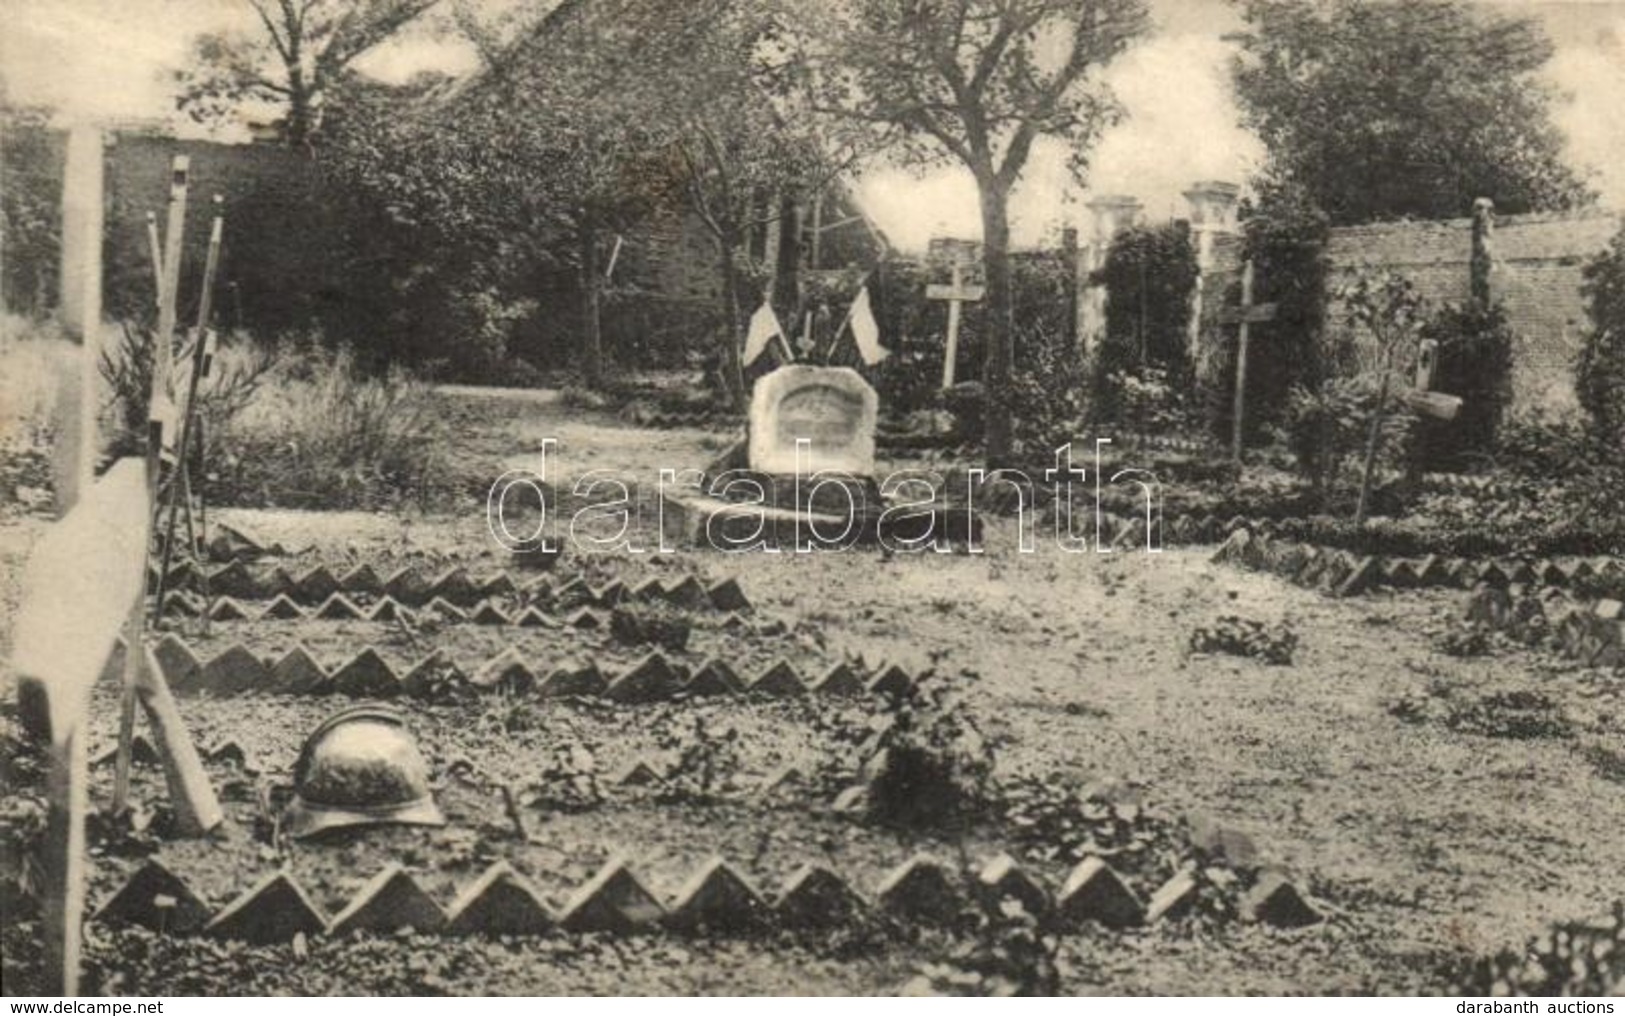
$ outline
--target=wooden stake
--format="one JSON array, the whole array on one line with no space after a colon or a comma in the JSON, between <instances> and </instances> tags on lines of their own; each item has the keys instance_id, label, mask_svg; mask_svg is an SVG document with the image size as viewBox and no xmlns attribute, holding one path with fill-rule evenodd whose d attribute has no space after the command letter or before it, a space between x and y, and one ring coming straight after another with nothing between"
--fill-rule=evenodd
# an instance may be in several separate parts
<instances>
[{"instance_id":1,"label":"wooden stake","mask_svg":"<svg viewBox=\"0 0 1625 1016\"><path fill-rule=\"evenodd\" d=\"M78 995L82 948L82 933L87 883L87 857L85 824L88 805L88 763L85 734L79 722L53 740L49 753L50 767L47 782L48 808L45 833L43 922L48 969L55 975L56 994L71 996Z\"/></svg>"},{"instance_id":2,"label":"wooden stake","mask_svg":"<svg viewBox=\"0 0 1625 1016\"><path fill-rule=\"evenodd\" d=\"M144 665L140 671L137 688L141 703L153 730L157 749L161 757L179 834L186 836L199 836L218 826L225 818L194 744L152 649L148 647L143 650Z\"/></svg>"},{"instance_id":3,"label":"wooden stake","mask_svg":"<svg viewBox=\"0 0 1625 1016\"><path fill-rule=\"evenodd\" d=\"M153 364L153 384L166 397L171 395L172 376L173 336L177 318L177 305L189 179L189 157L181 155L173 158L171 188L165 237L165 247L162 260L163 278Z\"/></svg>"},{"instance_id":4,"label":"wooden stake","mask_svg":"<svg viewBox=\"0 0 1625 1016\"><path fill-rule=\"evenodd\" d=\"M149 247L154 269L155 297L155 306L161 307L163 302L165 279L162 248L158 230L156 214L149 210L146 217Z\"/></svg>"}]
</instances>

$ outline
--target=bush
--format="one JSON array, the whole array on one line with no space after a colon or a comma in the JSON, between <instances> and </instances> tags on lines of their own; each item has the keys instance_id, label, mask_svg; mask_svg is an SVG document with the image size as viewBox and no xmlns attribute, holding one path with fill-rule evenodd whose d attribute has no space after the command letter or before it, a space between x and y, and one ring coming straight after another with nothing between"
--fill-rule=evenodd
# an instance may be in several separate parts
<instances>
[{"instance_id":1,"label":"bush","mask_svg":"<svg viewBox=\"0 0 1625 1016\"><path fill-rule=\"evenodd\" d=\"M976 723L956 684L930 673L922 675L906 693L889 700L872 741L866 765L870 814L879 821L903 827L940 828L962 822L984 808L990 799L994 760L992 750Z\"/></svg>"},{"instance_id":2,"label":"bush","mask_svg":"<svg viewBox=\"0 0 1625 1016\"><path fill-rule=\"evenodd\" d=\"M424 508L462 493L441 438L443 424L428 387L400 367L370 377L361 370L351 350L309 346L281 359L254 397L218 434L209 487L212 496L226 502L304 508L375 508L395 506L405 501Z\"/></svg>"},{"instance_id":3,"label":"bush","mask_svg":"<svg viewBox=\"0 0 1625 1016\"><path fill-rule=\"evenodd\" d=\"M1274 426L1281 425L1287 414L1290 391L1297 386L1313 392L1327 378L1341 372L1350 353L1345 336L1326 329L1328 260L1324 250L1329 233L1326 216L1300 199L1280 195L1245 216L1242 258L1251 260L1255 268L1254 302L1271 302L1277 305L1273 320L1252 327L1252 350L1268 350L1268 355L1250 356L1247 375L1245 443L1255 444ZM1224 340L1208 343L1217 353L1203 372L1204 399L1213 436L1228 443L1233 433L1236 340L1234 327L1227 327ZM1203 299L1234 307L1241 297L1239 275L1223 292L1206 292Z\"/></svg>"},{"instance_id":4,"label":"bush","mask_svg":"<svg viewBox=\"0 0 1625 1016\"><path fill-rule=\"evenodd\" d=\"M1503 417L1511 403L1511 367L1515 336L1503 306L1499 302L1486 308L1474 303L1444 306L1422 326L1420 337L1438 342L1438 353L1431 389L1461 398L1464 402L1454 420L1418 419L1413 450L1418 467L1434 471L1464 471L1476 460L1493 452Z\"/></svg>"},{"instance_id":5,"label":"bush","mask_svg":"<svg viewBox=\"0 0 1625 1016\"><path fill-rule=\"evenodd\" d=\"M116 347L102 349L99 370L110 391L110 405L106 407L114 422L112 445L115 454L141 454L145 448L150 405L153 362L152 327L127 320L120 323L121 337ZM251 402L279 358L276 347L259 344L239 333L219 341L209 374L200 383L197 394L199 412L207 435L216 434ZM188 364L176 360L176 378L189 376Z\"/></svg>"},{"instance_id":6,"label":"bush","mask_svg":"<svg viewBox=\"0 0 1625 1016\"><path fill-rule=\"evenodd\" d=\"M1289 392L1284 424L1290 448L1296 458L1300 472L1309 479L1323 498L1333 496L1351 464L1357 470L1378 396L1374 379L1364 376L1327 378L1311 389L1298 385ZM1392 465L1403 457L1402 444L1415 417L1407 415L1392 391L1382 423L1379 461Z\"/></svg>"},{"instance_id":7,"label":"bush","mask_svg":"<svg viewBox=\"0 0 1625 1016\"><path fill-rule=\"evenodd\" d=\"M1611 449L1613 459L1625 461L1625 380L1625 228L1613 237L1610 248L1586 265L1582 289L1591 326L1586 335L1577 365L1576 384L1579 400L1588 417L1590 438L1602 449Z\"/></svg>"},{"instance_id":8,"label":"bush","mask_svg":"<svg viewBox=\"0 0 1625 1016\"><path fill-rule=\"evenodd\" d=\"M1118 420L1123 415L1120 380L1125 373L1158 370L1182 384L1192 375L1188 339L1192 294L1199 272L1187 227L1176 224L1157 227L1138 227L1123 232L1112 242L1104 265L1091 280L1106 287L1105 330L1095 362L1095 403L1091 411L1095 420Z\"/></svg>"}]
</instances>

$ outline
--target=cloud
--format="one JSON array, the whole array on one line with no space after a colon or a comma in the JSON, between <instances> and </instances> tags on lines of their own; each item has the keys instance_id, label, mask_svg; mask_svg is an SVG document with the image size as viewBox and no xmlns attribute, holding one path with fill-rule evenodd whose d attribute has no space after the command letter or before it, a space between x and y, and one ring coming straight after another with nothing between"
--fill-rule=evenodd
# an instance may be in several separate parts
<instances>
[{"instance_id":1,"label":"cloud","mask_svg":"<svg viewBox=\"0 0 1625 1016\"><path fill-rule=\"evenodd\" d=\"M1240 126L1228 82L1228 63L1232 47L1213 33L1164 32L1131 49L1104 76L1124 106L1128 117L1105 134L1090 157L1086 191L1079 191L1067 169L1066 150L1056 141L1037 146L1012 201L1012 236L1016 244L1032 244L1066 224L1083 224L1086 194L1127 193L1143 200L1148 216L1159 219L1186 214L1182 191L1199 178L1243 181L1262 154L1257 140ZM859 190L866 207L894 243L905 249L920 249L938 232L970 236L981 234L975 187L967 172L950 166L921 175L893 169L867 174Z\"/></svg>"},{"instance_id":2,"label":"cloud","mask_svg":"<svg viewBox=\"0 0 1625 1016\"><path fill-rule=\"evenodd\" d=\"M1625 15L1597 30L1588 41L1561 48L1547 68L1547 75L1569 98L1556 109L1555 119L1568 138L1568 158L1578 169L1596 171L1593 181L1606 205L1625 209Z\"/></svg>"}]
</instances>

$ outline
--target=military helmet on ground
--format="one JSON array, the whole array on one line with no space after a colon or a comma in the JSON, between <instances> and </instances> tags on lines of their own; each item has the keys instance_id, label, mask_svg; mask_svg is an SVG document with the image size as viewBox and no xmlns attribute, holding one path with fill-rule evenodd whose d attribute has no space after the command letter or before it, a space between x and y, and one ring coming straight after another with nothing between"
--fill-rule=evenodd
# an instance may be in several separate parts
<instances>
[{"instance_id":1,"label":"military helmet on ground","mask_svg":"<svg viewBox=\"0 0 1625 1016\"><path fill-rule=\"evenodd\" d=\"M349 707L329 717L305 741L294 770L295 795L283 817L282 828L297 839L331 829L356 825L387 824L444 825L446 820L433 800L427 764L397 710L371 704Z\"/></svg>"}]
</instances>

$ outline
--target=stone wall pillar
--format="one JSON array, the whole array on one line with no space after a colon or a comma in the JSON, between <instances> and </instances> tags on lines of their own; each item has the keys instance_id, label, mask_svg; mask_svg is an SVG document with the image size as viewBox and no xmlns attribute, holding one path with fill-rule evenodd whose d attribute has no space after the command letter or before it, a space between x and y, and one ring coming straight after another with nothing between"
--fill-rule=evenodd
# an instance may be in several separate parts
<instances>
[{"instance_id":1,"label":"stone wall pillar","mask_svg":"<svg viewBox=\"0 0 1625 1016\"><path fill-rule=\"evenodd\" d=\"M1134 197L1123 195L1100 195L1085 204L1092 214L1093 237L1086 249L1080 252L1080 275L1085 278L1104 266L1112 240L1123 231L1137 224L1141 214L1141 202ZM1105 286L1088 285L1079 298L1078 329L1084 351L1091 351L1097 346L1105 331Z\"/></svg>"},{"instance_id":2,"label":"stone wall pillar","mask_svg":"<svg viewBox=\"0 0 1625 1016\"><path fill-rule=\"evenodd\" d=\"M1188 330L1188 348L1195 354L1199 342L1206 280L1213 266L1215 241L1218 236L1232 234L1237 230L1237 206L1240 190L1238 185L1226 181L1197 181L1183 195L1190 206L1190 222L1198 266L1198 274L1191 296L1192 305Z\"/></svg>"},{"instance_id":3,"label":"stone wall pillar","mask_svg":"<svg viewBox=\"0 0 1625 1016\"><path fill-rule=\"evenodd\" d=\"M1494 267L1493 238L1495 222L1494 203L1490 198L1479 198L1474 201L1471 236L1470 273L1470 297L1473 303L1482 309L1487 309L1492 301L1492 291L1491 278Z\"/></svg>"}]
</instances>

